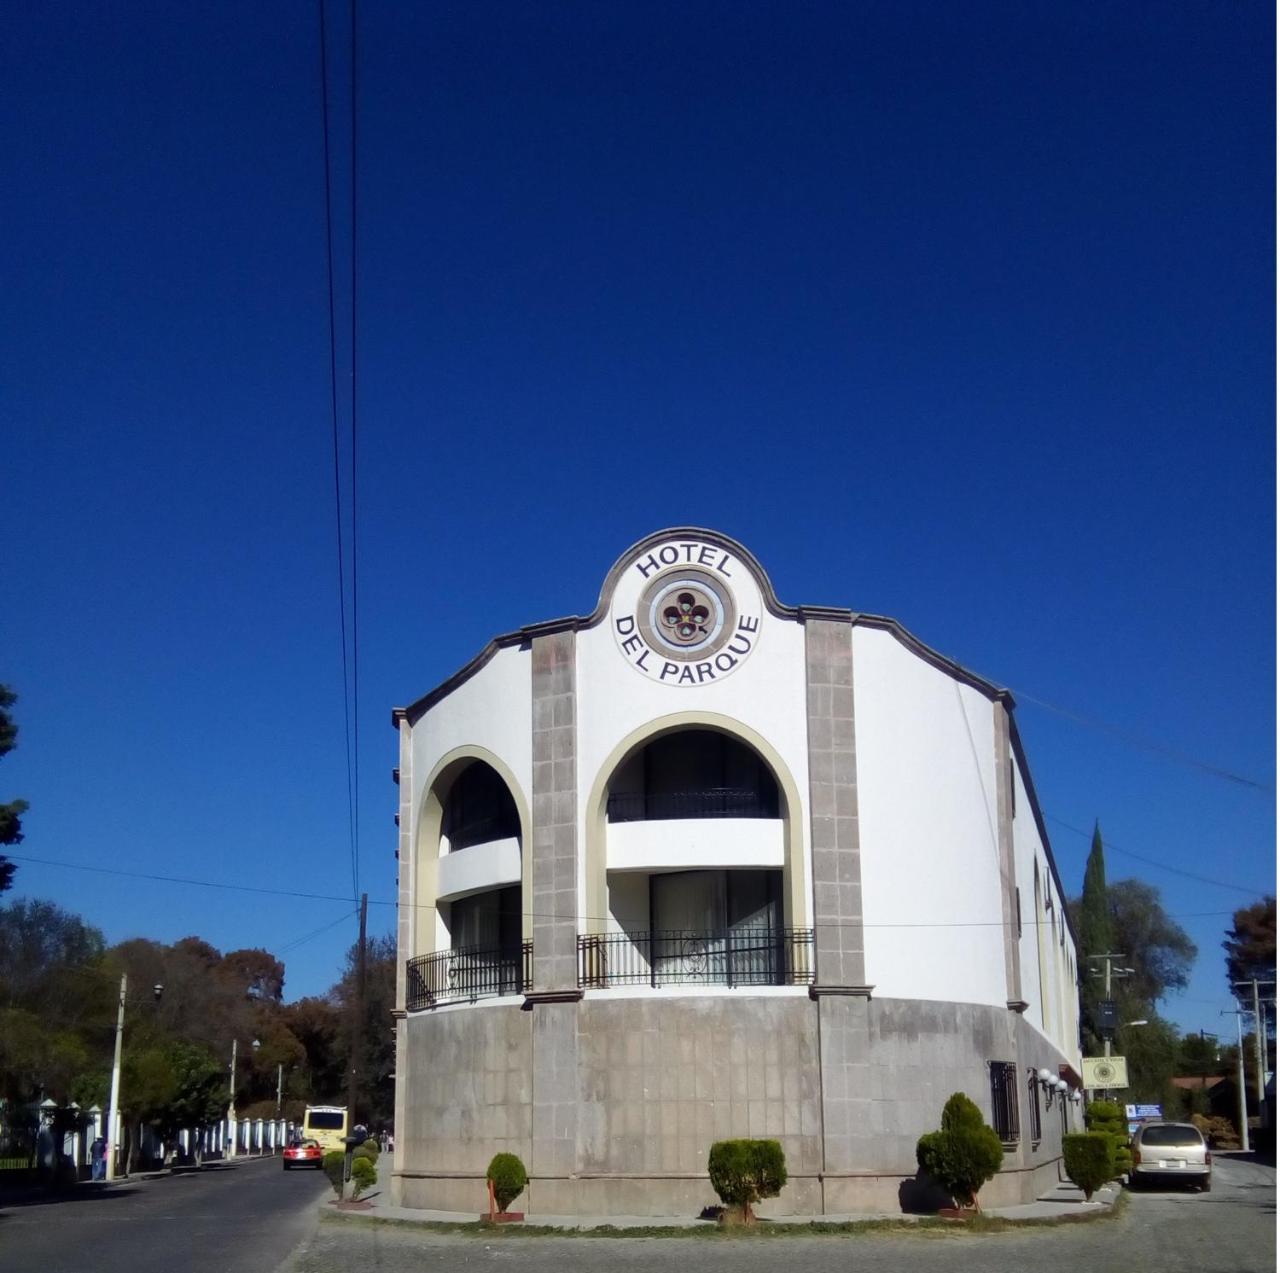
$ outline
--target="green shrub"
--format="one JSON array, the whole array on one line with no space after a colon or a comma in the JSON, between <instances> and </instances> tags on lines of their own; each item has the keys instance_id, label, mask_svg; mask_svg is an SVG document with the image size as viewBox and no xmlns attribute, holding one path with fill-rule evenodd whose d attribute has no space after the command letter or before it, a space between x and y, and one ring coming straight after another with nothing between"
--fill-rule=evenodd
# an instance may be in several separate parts
<instances>
[{"instance_id":1,"label":"green shrub","mask_svg":"<svg viewBox=\"0 0 1280 1273\"><path fill-rule=\"evenodd\" d=\"M1086 1126L1089 1131L1103 1133L1111 1137L1112 1155L1112 1178L1119 1178L1132 1168L1132 1160L1128 1145L1129 1136L1126 1115L1122 1105L1108 1100L1099 1100L1088 1103L1085 1113Z\"/></svg>"},{"instance_id":2,"label":"green shrub","mask_svg":"<svg viewBox=\"0 0 1280 1273\"><path fill-rule=\"evenodd\" d=\"M917 1144L917 1160L920 1168L950 1194L958 1206L977 1206L977 1192L984 1183L998 1172L1003 1162L1004 1151L998 1136L984 1121L976 1105L962 1093L956 1092L949 1098L943 1110L940 1131L923 1134Z\"/></svg>"},{"instance_id":3,"label":"green shrub","mask_svg":"<svg viewBox=\"0 0 1280 1273\"><path fill-rule=\"evenodd\" d=\"M527 1185L528 1177L524 1165L517 1155L509 1153L499 1153L491 1160L486 1173L487 1180L492 1183L495 1201L500 1211L505 1212Z\"/></svg>"},{"instance_id":4,"label":"green shrub","mask_svg":"<svg viewBox=\"0 0 1280 1273\"><path fill-rule=\"evenodd\" d=\"M340 1200L343 1192L345 1164L345 1153L341 1150L331 1150L325 1153L322 1162L322 1168L338 1196Z\"/></svg>"},{"instance_id":5,"label":"green shrub","mask_svg":"<svg viewBox=\"0 0 1280 1273\"><path fill-rule=\"evenodd\" d=\"M365 1156L353 1156L351 1167L351 1173L353 1184L352 1199L358 1199L361 1193L376 1183L377 1179L376 1167L371 1159Z\"/></svg>"},{"instance_id":6,"label":"green shrub","mask_svg":"<svg viewBox=\"0 0 1280 1273\"><path fill-rule=\"evenodd\" d=\"M709 1150L708 1171L711 1184L725 1206L734 1208L743 1222L750 1222L754 1216L752 1208L757 1201L777 1196L787 1180L785 1155L778 1140L754 1139L738 1139L714 1142Z\"/></svg>"},{"instance_id":7,"label":"green shrub","mask_svg":"<svg viewBox=\"0 0 1280 1273\"><path fill-rule=\"evenodd\" d=\"M380 1148L376 1140L369 1138L353 1150L353 1158L362 1157L376 1164L380 1152Z\"/></svg>"},{"instance_id":8,"label":"green shrub","mask_svg":"<svg viewBox=\"0 0 1280 1273\"><path fill-rule=\"evenodd\" d=\"M1093 1193L1112 1178L1113 1148L1111 1134L1103 1132L1085 1132L1063 1136L1063 1149L1064 1167L1068 1178L1084 1192L1086 1200L1091 1199Z\"/></svg>"}]
</instances>

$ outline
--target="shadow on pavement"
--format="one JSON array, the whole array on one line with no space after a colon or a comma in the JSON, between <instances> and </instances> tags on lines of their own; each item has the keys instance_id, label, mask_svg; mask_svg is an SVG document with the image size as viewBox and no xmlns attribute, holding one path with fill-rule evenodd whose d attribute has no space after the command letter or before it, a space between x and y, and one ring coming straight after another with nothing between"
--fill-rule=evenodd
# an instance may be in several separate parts
<instances>
[{"instance_id":1,"label":"shadow on pavement","mask_svg":"<svg viewBox=\"0 0 1280 1273\"><path fill-rule=\"evenodd\" d=\"M103 1202L126 1197L136 1192L136 1187L125 1184L108 1186L84 1185L63 1190L45 1190L37 1188L30 1191L0 1197L0 1211L28 1207Z\"/></svg>"}]
</instances>

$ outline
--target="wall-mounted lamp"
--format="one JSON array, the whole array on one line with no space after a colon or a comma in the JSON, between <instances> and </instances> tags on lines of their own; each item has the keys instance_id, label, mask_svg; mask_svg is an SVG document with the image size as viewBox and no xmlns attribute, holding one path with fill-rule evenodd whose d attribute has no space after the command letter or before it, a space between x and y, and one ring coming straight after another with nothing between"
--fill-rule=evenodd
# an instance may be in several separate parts
<instances>
[{"instance_id":1,"label":"wall-mounted lamp","mask_svg":"<svg viewBox=\"0 0 1280 1273\"><path fill-rule=\"evenodd\" d=\"M1060 1095L1065 1095L1069 1089L1069 1084L1065 1079L1059 1078L1054 1086Z\"/></svg>"}]
</instances>

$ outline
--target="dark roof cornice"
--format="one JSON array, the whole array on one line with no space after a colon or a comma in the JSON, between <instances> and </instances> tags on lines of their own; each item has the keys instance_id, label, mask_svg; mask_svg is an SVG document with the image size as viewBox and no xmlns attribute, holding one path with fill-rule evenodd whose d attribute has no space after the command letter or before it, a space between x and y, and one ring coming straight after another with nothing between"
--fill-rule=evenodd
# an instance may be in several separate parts
<instances>
[{"instance_id":1,"label":"dark roof cornice","mask_svg":"<svg viewBox=\"0 0 1280 1273\"><path fill-rule=\"evenodd\" d=\"M411 723L482 669L501 649L528 645L538 636L591 628L603 621L614 590L623 571L637 555L664 542L686 538L714 544L732 553L752 571L769 612L781 619L797 622L833 621L885 631L926 662L995 701L1014 706L1011 692L990 682L926 645L892 618L858 613L844 608L813 606L788 606L779 601L769 577L761 564L745 546L725 534L704 527L673 527L654 532L632 545L617 559L604 580L595 609L588 616L569 616L537 623L492 638L470 662L409 706L392 710L392 723L397 727L404 718Z\"/></svg>"}]
</instances>

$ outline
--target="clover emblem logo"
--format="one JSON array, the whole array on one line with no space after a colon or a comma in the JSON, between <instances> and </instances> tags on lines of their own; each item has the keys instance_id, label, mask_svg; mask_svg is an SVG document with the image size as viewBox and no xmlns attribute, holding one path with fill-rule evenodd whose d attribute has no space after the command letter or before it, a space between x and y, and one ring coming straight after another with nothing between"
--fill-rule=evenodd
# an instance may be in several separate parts
<instances>
[{"instance_id":1,"label":"clover emblem logo","mask_svg":"<svg viewBox=\"0 0 1280 1273\"><path fill-rule=\"evenodd\" d=\"M663 609L660 616L660 623L668 640L677 645L692 645L707 638L711 609L706 598L693 589L687 589L679 592Z\"/></svg>"}]
</instances>

